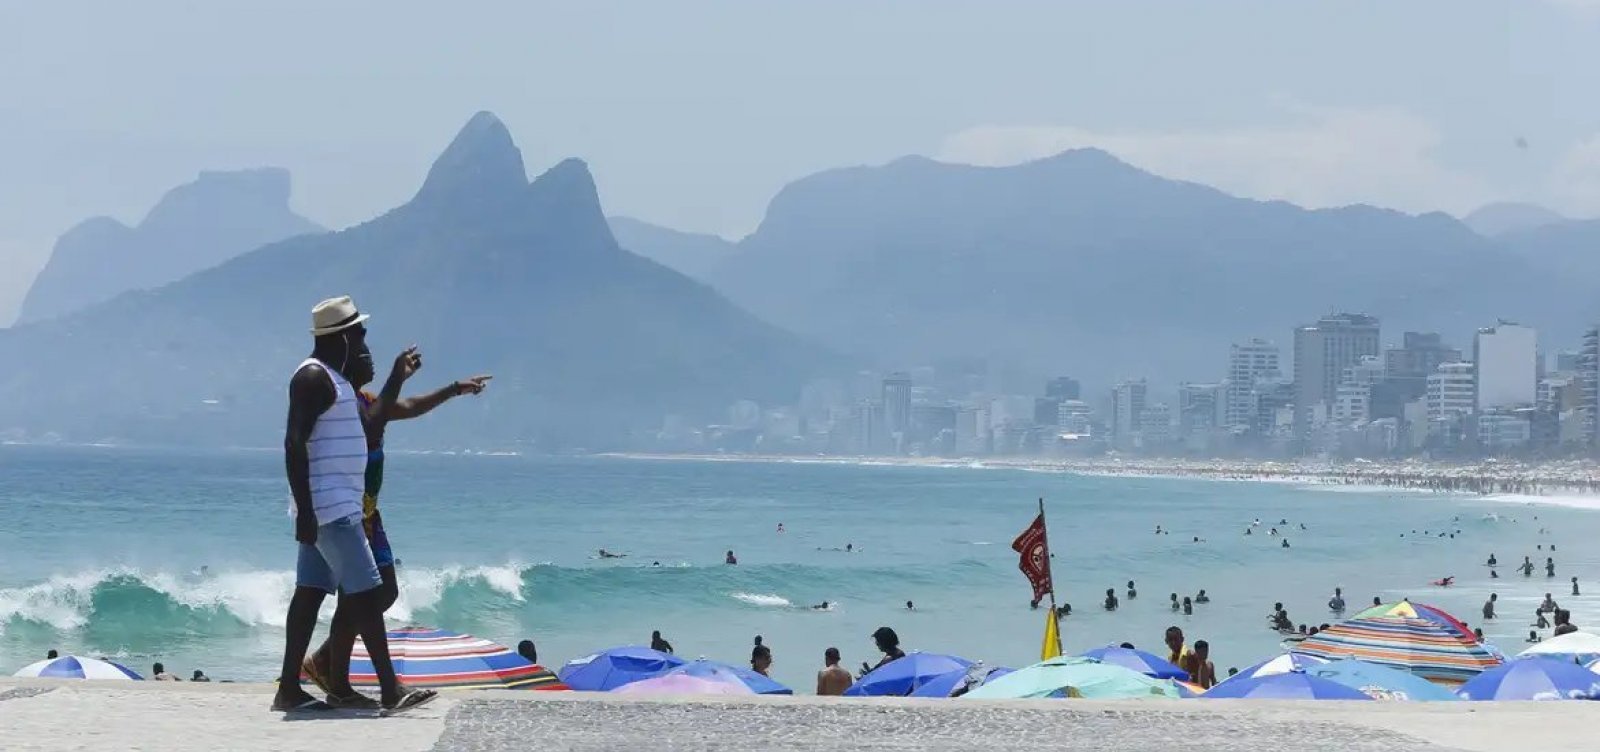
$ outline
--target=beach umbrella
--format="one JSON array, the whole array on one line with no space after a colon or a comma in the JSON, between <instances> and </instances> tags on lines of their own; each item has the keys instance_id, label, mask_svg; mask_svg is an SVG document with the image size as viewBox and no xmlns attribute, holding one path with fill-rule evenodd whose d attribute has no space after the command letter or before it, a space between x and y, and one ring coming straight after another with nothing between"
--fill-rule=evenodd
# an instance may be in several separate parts
<instances>
[{"instance_id":1,"label":"beach umbrella","mask_svg":"<svg viewBox=\"0 0 1600 752\"><path fill-rule=\"evenodd\" d=\"M1462 699L1475 701L1494 700L1590 700L1600 698L1600 674L1562 658L1540 658L1536 657L1511 662L1486 670L1462 685L1457 692Z\"/></svg>"},{"instance_id":2,"label":"beach umbrella","mask_svg":"<svg viewBox=\"0 0 1600 752\"><path fill-rule=\"evenodd\" d=\"M683 665L686 661L671 654L638 646L625 646L613 648L570 661L561 668L558 674L560 681L572 689L583 691L607 691L628 683L658 676L672 669Z\"/></svg>"},{"instance_id":3,"label":"beach umbrella","mask_svg":"<svg viewBox=\"0 0 1600 752\"><path fill-rule=\"evenodd\" d=\"M68 655L41 661L29 665L14 673L15 677L59 678L76 679L133 681L143 680L141 676L124 666L105 660Z\"/></svg>"},{"instance_id":4,"label":"beach umbrella","mask_svg":"<svg viewBox=\"0 0 1600 752\"><path fill-rule=\"evenodd\" d=\"M1600 660L1600 635L1581 631L1553 637L1538 643L1518 654L1517 659L1535 657L1558 657L1578 663L1587 664Z\"/></svg>"},{"instance_id":5,"label":"beach umbrella","mask_svg":"<svg viewBox=\"0 0 1600 752\"><path fill-rule=\"evenodd\" d=\"M874 669L862 677L845 692L845 696L906 696L935 677L954 671L969 669L973 662L959 657L941 654L913 652Z\"/></svg>"},{"instance_id":6,"label":"beach umbrella","mask_svg":"<svg viewBox=\"0 0 1600 752\"><path fill-rule=\"evenodd\" d=\"M1431 681L1458 684L1504 661L1487 649L1460 622L1438 608L1402 602L1375 607L1309 637L1294 648L1294 652L1330 659L1352 658L1408 671Z\"/></svg>"},{"instance_id":7,"label":"beach umbrella","mask_svg":"<svg viewBox=\"0 0 1600 752\"><path fill-rule=\"evenodd\" d=\"M1091 658L1065 656L1050 659L992 680L965 694L964 698L985 699L1058 698L1109 699L1126 699L1160 697L1177 698L1182 695L1170 680L1157 680L1125 667L1101 662Z\"/></svg>"},{"instance_id":8,"label":"beach umbrella","mask_svg":"<svg viewBox=\"0 0 1600 752\"><path fill-rule=\"evenodd\" d=\"M422 626L408 626L386 632L390 656L399 681L414 688L445 689L472 689L477 688L563 690L568 689L546 668L528 661L512 649L489 640L462 633ZM351 685L359 687L378 687L379 683L371 658L363 642L358 638L351 656L350 669Z\"/></svg>"},{"instance_id":9,"label":"beach umbrella","mask_svg":"<svg viewBox=\"0 0 1600 752\"><path fill-rule=\"evenodd\" d=\"M1274 699L1297 700L1355 700L1372 701L1372 697L1362 691L1334 681L1314 676L1301 671L1294 671L1232 680L1217 685L1201 695L1201 699Z\"/></svg>"},{"instance_id":10,"label":"beach umbrella","mask_svg":"<svg viewBox=\"0 0 1600 752\"><path fill-rule=\"evenodd\" d=\"M1342 684L1363 692L1377 700L1396 701L1454 701L1459 699L1455 694L1446 688L1408 672L1352 659L1342 659L1311 667L1304 672L1310 675Z\"/></svg>"},{"instance_id":11,"label":"beach umbrella","mask_svg":"<svg viewBox=\"0 0 1600 752\"><path fill-rule=\"evenodd\" d=\"M1111 646L1085 651L1081 656L1098 660L1104 663L1122 666L1153 678L1186 681L1190 678L1188 673L1178 666L1163 658L1141 650Z\"/></svg>"},{"instance_id":12,"label":"beach umbrella","mask_svg":"<svg viewBox=\"0 0 1600 752\"><path fill-rule=\"evenodd\" d=\"M662 676L684 675L721 681L729 681L741 684L756 694L789 695L794 694L793 690L751 669L738 667L701 658L668 671Z\"/></svg>"},{"instance_id":13,"label":"beach umbrella","mask_svg":"<svg viewBox=\"0 0 1600 752\"><path fill-rule=\"evenodd\" d=\"M755 694L748 686L734 679L722 679L670 673L623 684L608 691L612 693L639 695L736 695L751 696Z\"/></svg>"},{"instance_id":14,"label":"beach umbrella","mask_svg":"<svg viewBox=\"0 0 1600 752\"><path fill-rule=\"evenodd\" d=\"M988 681L1013 672L1014 669L1002 667L987 669L980 664L968 669L956 670L932 678L912 692L910 696L921 697L950 698L959 687L967 685L969 690L980 686Z\"/></svg>"},{"instance_id":15,"label":"beach umbrella","mask_svg":"<svg viewBox=\"0 0 1600 752\"><path fill-rule=\"evenodd\" d=\"M1308 670L1316 666L1328 663L1326 659L1298 653L1285 653L1241 670L1238 674L1227 678L1224 682L1285 673L1301 670Z\"/></svg>"},{"instance_id":16,"label":"beach umbrella","mask_svg":"<svg viewBox=\"0 0 1600 752\"><path fill-rule=\"evenodd\" d=\"M1192 698L1197 697L1205 693L1205 689L1199 685L1188 681L1168 680L1173 684L1177 691L1180 698Z\"/></svg>"}]
</instances>

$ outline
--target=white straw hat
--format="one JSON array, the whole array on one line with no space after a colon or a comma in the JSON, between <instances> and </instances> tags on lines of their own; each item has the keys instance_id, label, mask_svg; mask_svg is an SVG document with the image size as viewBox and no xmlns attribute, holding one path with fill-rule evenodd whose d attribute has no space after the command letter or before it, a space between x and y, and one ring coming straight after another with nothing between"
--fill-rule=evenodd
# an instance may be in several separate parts
<instances>
[{"instance_id":1,"label":"white straw hat","mask_svg":"<svg viewBox=\"0 0 1600 752\"><path fill-rule=\"evenodd\" d=\"M315 336L323 336L337 333L368 320L371 316L359 312L349 295L323 300L312 309L313 326L310 331Z\"/></svg>"}]
</instances>

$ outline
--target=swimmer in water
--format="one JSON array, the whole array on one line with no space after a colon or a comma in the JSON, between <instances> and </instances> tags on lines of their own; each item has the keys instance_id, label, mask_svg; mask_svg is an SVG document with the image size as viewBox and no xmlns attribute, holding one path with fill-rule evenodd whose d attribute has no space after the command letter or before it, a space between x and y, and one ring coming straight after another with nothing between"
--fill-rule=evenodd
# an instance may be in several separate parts
<instances>
[{"instance_id":1,"label":"swimmer in water","mask_svg":"<svg viewBox=\"0 0 1600 752\"><path fill-rule=\"evenodd\" d=\"M818 604L811 606L812 610L826 611L830 609L830 603L826 600Z\"/></svg>"},{"instance_id":2,"label":"swimmer in water","mask_svg":"<svg viewBox=\"0 0 1600 752\"><path fill-rule=\"evenodd\" d=\"M725 558L725 565L737 565L738 561L733 551L731 550L727 550Z\"/></svg>"},{"instance_id":3,"label":"swimmer in water","mask_svg":"<svg viewBox=\"0 0 1600 752\"><path fill-rule=\"evenodd\" d=\"M1190 597L1183 597L1182 610L1185 615L1193 615L1193 603Z\"/></svg>"},{"instance_id":4,"label":"swimmer in water","mask_svg":"<svg viewBox=\"0 0 1600 752\"><path fill-rule=\"evenodd\" d=\"M1195 597L1194 602L1198 604L1205 604L1211 602L1205 590L1201 589Z\"/></svg>"},{"instance_id":5,"label":"swimmer in water","mask_svg":"<svg viewBox=\"0 0 1600 752\"><path fill-rule=\"evenodd\" d=\"M1252 529L1251 527L1247 527L1244 532L1244 535L1248 536L1252 535Z\"/></svg>"},{"instance_id":6,"label":"swimmer in water","mask_svg":"<svg viewBox=\"0 0 1600 752\"><path fill-rule=\"evenodd\" d=\"M776 532L780 534L785 532L785 527L783 522L777 523Z\"/></svg>"},{"instance_id":7,"label":"swimmer in water","mask_svg":"<svg viewBox=\"0 0 1600 752\"><path fill-rule=\"evenodd\" d=\"M1176 612L1180 610L1181 606L1179 601L1179 597L1177 593L1172 593L1170 596L1170 611Z\"/></svg>"},{"instance_id":8,"label":"swimmer in water","mask_svg":"<svg viewBox=\"0 0 1600 752\"><path fill-rule=\"evenodd\" d=\"M627 555L611 552L601 547L598 551L599 557L603 559L623 558Z\"/></svg>"},{"instance_id":9,"label":"swimmer in water","mask_svg":"<svg viewBox=\"0 0 1600 752\"><path fill-rule=\"evenodd\" d=\"M909 600L905 603L906 610L910 611L915 610L913 601Z\"/></svg>"},{"instance_id":10,"label":"swimmer in water","mask_svg":"<svg viewBox=\"0 0 1600 752\"><path fill-rule=\"evenodd\" d=\"M1451 586L1453 584L1454 576L1447 576L1430 583L1436 586L1447 587Z\"/></svg>"},{"instance_id":11,"label":"swimmer in water","mask_svg":"<svg viewBox=\"0 0 1600 752\"><path fill-rule=\"evenodd\" d=\"M1130 600L1137 598L1137 593L1134 581L1130 580L1127 584L1127 590L1126 597Z\"/></svg>"},{"instance_id":12,"label":"swimmer in water","mask_svg":"<svg viewBox=\"0 0 1600 752\"><path fill-rule=\"evenodd\" d=\"M1290 548L1290 542L1286 538L1282 541L1281 546L1283 548Z\"/></svg>"},{"instance_id":13,"label":"swimmer in water","mask_svg":"<svg viewBox=\"0 0 1600 752\"><path fill-rule=\"evenodd\" d=\"M1103 605L1104 609L1108 611L1115 611L1118 607L1118 600L1115 594L1114 588L1109 588L1108 587Z\"/></svg>"}]
</instances>

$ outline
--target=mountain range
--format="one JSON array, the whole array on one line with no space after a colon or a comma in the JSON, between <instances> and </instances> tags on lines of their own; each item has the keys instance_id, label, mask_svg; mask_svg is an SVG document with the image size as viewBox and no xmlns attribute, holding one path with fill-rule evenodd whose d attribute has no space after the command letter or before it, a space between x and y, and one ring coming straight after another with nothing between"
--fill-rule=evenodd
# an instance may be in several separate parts
<instances>
[{"instance_id":1,"label":"mountain range","mask_svg":"<svg viewBox=\"0 0 1600 752\"><path fill-rule=\"evenodd\" d=\"M620 246L696 279L706 280L736 252L737 245L716 235L684 232L621 216L613 216L607 220Z\"/></svg>"},{"instance_id":2,"label":"mountain range","mask_svg":"<svg viewBox=\"0 0 1600 752\"><path fill-rule=\"evenodd\" d=\"M309 309L321 298L348 293L373 317L369 323L380 379L400 347L419 343L427 359L415 386L431 387L483 371L497 377L485 396L429 416L426 444L522 444L544 449L609 446L634 431L658 428L665 413L716 417L734 400L789 401L812 370L837 361L830 352L753 318L701 283L618 247L601 211L595 184L584 162L568 158L529 183L521 155L504 125L489 112L473 116L433 165L412 201L345 231L297 236L260 247L158 289L132 292L62 317L0 331L0 363L30 365L0 369L0 431L75 439L266 446L281 440L286 379L310 348Z\"/></svg>"},{"instance_id":3,"label":"mountain range","mask_svg":"<svg viewBox=\"0 0 1600 752\"><path fill-rule=\"evenodd\" d=\"M19 324L60 316L108 300L125 291L156 288L268 243L301 234L321 232L323 228L289 210L290 174L275 167L246 170L202 172L196 180L168 191L134 228L109 217L95 217L79 223L59 238L45 267L39 272L20 308Z\"/></svg>"},{"instance_id":4,"label":"mountain range","mask_svg":"<svg viewBox=\"0 0 1600 752\"><path fill-rule=\"evenodd\" d=\"M1442 212L1416 216L1368 206L1308 210L1285 202L1251 200L1141 171L1102 151L1085 149L1011 167L976 167L908 157L880 166L829 170L791 183L774 197L759 227L709 277L713 285L760 317L853 354L898 368L956 355L1005 359L1038 376L1065 372L1101 386L1122 377L1215 380L1223 374L1229 343L1257 335L1280 341L1289 358L1293 327L1336 309L1379 315L1388 329L1436 330L1457 341L1503 317L1542 327L1547 349L1561 348L1600 313L1600 302L1590 289L1597 247L1583 235L1584 223L1550 223L1491 240Z\"/></svg>"}]
</instances>

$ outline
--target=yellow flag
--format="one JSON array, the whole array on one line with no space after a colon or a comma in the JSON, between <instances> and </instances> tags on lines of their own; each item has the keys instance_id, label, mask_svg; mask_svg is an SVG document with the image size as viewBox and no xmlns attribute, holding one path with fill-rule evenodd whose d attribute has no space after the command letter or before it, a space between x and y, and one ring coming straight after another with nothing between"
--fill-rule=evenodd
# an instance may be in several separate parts
<instances>
[{"instance_id":1,"label":"yellow flag","mask_svg":"<svg viewBox=\"0 0 1600 752\"><path fill-rule=\"evenodd\" d=\"M1041 652L1041 660L1047 660L1062 655L1057 614L1053 608L1046 608L1047 618Z\"/></svg>"}]
</instances>

